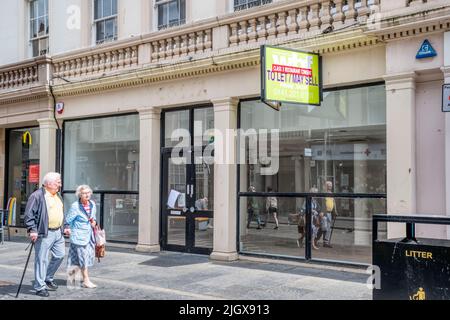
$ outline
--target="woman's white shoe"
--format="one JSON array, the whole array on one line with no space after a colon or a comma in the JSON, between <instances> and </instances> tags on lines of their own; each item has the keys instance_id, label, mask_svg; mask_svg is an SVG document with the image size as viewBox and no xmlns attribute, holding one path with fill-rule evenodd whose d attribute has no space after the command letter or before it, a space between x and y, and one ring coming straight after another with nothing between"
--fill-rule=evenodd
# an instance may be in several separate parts
<instances>
[{"instance_id":1,"label":"woman's white shoe","mask_svg":"<svg viewBox=\"0 0 450 320\"><path fill-rule=\"evenodd\" d=\"M92 289L97 288L97 286L91 282L87 282L89 283L83 283L82 286L83 288L87 288Z\"/></svg>"}]
</instances>

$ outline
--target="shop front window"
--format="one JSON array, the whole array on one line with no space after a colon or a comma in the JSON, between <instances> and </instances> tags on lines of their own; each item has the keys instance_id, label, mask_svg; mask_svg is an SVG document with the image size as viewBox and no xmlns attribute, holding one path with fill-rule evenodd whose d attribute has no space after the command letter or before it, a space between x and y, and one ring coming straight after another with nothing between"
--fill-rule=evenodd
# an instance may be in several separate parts
<instances>
[{"instance_id":1,"label":"shop front window","mask_svg":"<svg viewBox=\"0 0 450 320\"><path fill-rule=\"evenodd\" d=\"M64 197L72 197L78 185L87 184L93 189L96 199L100 201L99 212L101 216L101 221L106 231L107 239L130 242L137 242L138 228L139 148L139 119L137 115L128 115L124 116L100 118L66 122L64 130L64 160L63 179Z\"/></svg>"},{"instance_id":2,"label":"shop front window","mask_svg":"<svg viewBox=\"0 0 450 320\"><path fill-rule=\"evenodd\" d=\"M249 156L252 150L251 139L247 140L244 147L246 164L240 164L240 192L264 192L273 194L276 209L269 209L269 197L240 197L240 243L242 251L255 251L269 254L295 256L305 256L301 246L298 222L301 214L305 212L305 198L276 196L280 193L298 193L365 194L382 195L386 193L386 105L384 84L324 92L324 100L321 106L304 106L284 104L279 112L267 107L259 101L249 101L241 102L241 127L246 132L254 128L256 133L263 129L278 129L279 144L278 171L270 175L263 173L265 162L260 156L256 162L250 163ZM385 212L385 198L340 198L333 198L335 211L330 220L323 219L323 230L332 236L330 247L322 234L319 250L312 252L312 257L365 263L369 263L371 258L370 240L371 230L370 219L372 214ZM316 202L321 208L318 213L327 216L326 198L317 197ZM255 210L259 214L249 214Z\"/></svg>"},{"instance_id":3,"label":"shop front window","mask_svg":"<svg viewBox=\"0 0 450 320\"><path fill-rule=\"evenodd\" d=\"M13 129L8 131L8 180L7 195L9 207L11 213L9 219L10 225L18 227L24 227L24 214L28 197L35 191L39 189L40 185L39 147L39 128L25 128L21 129Z\"/></svg>"}]
</instances>

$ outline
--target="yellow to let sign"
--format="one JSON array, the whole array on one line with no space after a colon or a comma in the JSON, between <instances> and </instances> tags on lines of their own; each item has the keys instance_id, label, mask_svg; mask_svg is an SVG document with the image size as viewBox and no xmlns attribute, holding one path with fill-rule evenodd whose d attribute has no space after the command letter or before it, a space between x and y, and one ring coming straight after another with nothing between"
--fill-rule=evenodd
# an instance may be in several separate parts
<instances>
[{"instance_id":1,"label":"yellow to let sign","mask_svg":"<svg viewBox=\"0 0 450 320\"><path fill-rule=\"evenodd\" d=\"M303 52L295 50L268 46L261 46L261 58L262 100L266 102L285 102L299 104L316 105L320 105L322 100L321 58L318 54Z\"/></svg>"}]
</instances>

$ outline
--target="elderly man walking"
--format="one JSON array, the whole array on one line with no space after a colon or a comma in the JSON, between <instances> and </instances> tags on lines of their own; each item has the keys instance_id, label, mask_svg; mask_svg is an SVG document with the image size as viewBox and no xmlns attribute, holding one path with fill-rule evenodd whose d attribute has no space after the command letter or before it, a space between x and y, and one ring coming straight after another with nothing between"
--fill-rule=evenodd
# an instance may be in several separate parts
<instances>
[{"instance_id":1,"label":"elderly man walking","mask_svg":"<svg viewBox=\"0 0 450 320\"><path fill-rule=\"evenodd\" d=\"M63 201L58 192L61 186L61 177L59 173L51 172L45 175L43 179L43 187L31 194L28 200L25 212L25 223L30 238L35 244L35 262L34 273L35 277L34 288L38 296L45 297L49 296L48 290L55 291L58 287L54 281L54 275L61 264L65 255L65 241L63 236L64 219ZM52 257L49 264L48 258L50 252ZM66 229L64 232L69 233L70 231Z\"/></svg>"}]
</instances>

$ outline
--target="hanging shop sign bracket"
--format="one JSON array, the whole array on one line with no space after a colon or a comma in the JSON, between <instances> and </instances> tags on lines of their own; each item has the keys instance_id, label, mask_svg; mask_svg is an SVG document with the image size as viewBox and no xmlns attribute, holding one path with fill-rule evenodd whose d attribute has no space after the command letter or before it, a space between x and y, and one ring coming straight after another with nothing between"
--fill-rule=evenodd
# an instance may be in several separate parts
<instances>
[{"instance_id":1,"label":"hanging shop sign bracket","mask_svg":"<svg viewBox=\"0 0 450 320\"><path fill-rule=\"evenodd\" d=\"M278 111L283 103L313 106L320 106L323 99L322 86L322 60L320 54L290 49L264 45L261 48L261 101Z\"/></svg>"}]
</instances>

